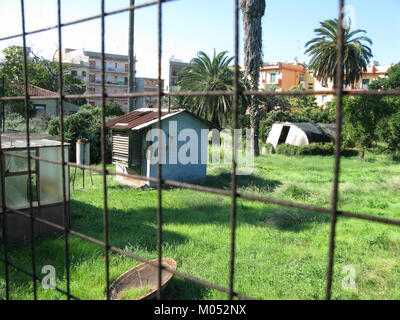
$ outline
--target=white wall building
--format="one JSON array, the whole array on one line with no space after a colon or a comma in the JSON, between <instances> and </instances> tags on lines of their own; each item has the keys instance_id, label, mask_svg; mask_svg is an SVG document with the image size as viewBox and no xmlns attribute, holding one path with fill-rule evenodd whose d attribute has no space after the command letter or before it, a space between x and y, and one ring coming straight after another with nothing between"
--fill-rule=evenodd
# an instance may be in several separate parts
<instances>
[{"instance_id":1,"label":"white wall building","mask_svg":"<svg viewBox=\"0 0 400 320\"><path fill-rule=\"evenodd\" d=\"M101 53L99 52L86 51L83 49L69 49L67 48L62 51L62 61L71 65L70 71L71 75L78 77L86 84L86 94L101 94ZM129 72L128 55L122 55L105 53L105 85L106 93L113 94L128 93L128 70ZM128 98L107 98L106 103L114 102L120 104L125 111L128 111ZM88 104L97 105L101 104L101 98L92 98L88 100ZM135 58L134 68L136 74L136 60Z\"/></svg>"}]
</instances>

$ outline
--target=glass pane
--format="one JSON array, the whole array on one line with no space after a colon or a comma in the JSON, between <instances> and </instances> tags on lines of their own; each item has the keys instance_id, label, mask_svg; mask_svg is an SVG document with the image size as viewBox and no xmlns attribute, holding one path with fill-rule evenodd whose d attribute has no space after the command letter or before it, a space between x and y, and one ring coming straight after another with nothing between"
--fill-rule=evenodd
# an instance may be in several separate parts
<instances>
[{"instance_id":1,"label":"glass pane","mask_svg":"<svg viewBox=\"0 0 400 320\"><path fill-rule=\"evenodd\" d=\"M6 206L14 209L18 209L25 208L29 206L28 199L28 175L23 175L21 176L6 177L5 181L6 195Z\"/></svg>"},{"instance_id":2,"label":"glass pane","mask_svg":"<svg viewBox=\"0 0 400 320\"><path fill-rule=\"evenodd\" d=\"M13 156L6 156L5 159L5 168L6 172L17 172L26 171L28 170L27 163L28 163L26 158L21 158ZM12 150L8 152L11 152L17 154L25 155L27 154L27 150L20 151L16 151ZM31 169L35 171L35 160L31 160ZM31 156L35 156L35 151L31 149Z\"/></svg>"},{"instance_id":3,"label":"glass pane","mask_svg":"<svg viewBox=\"0 0 400 320\"><path fill-rule=\"evenodd\" d=\"M48 204L55 203L63 201L62 176L61 165L49 163L42 161L40 163L40 200L41 204ZM40 157L45 159L52 160L61 161L61 148L55 147L51 147L47 148L40 148ZM68 200L68 196L69 198L68 191L69 182L68 179L68 169L66 166L65 170L66 184L66 195ZM68 150L65 146L65 159L68 160Z\"/></svg>"}]
</instances>

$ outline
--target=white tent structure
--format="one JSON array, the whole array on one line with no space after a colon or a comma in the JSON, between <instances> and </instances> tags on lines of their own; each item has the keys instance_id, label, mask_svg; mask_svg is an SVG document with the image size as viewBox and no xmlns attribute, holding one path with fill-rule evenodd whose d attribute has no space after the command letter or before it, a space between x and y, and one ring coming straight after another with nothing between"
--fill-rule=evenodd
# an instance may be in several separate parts
<instances>
[{"instance_id":1,"label":"white tent structure","mask_svg":"<svg viewBox=\"0 0 400 320\"><path fill-rule=\"evenodd\" d=\"M335 124L325 124L303 123L293 123L288 122L284 123L277 123L273 125L269 134L266 142L272 144L276 148L280 144L284 143L299 146L303 146L315 142L325 143L326 142L332 142L334 138Z\"/></svg>"}]
</instances>

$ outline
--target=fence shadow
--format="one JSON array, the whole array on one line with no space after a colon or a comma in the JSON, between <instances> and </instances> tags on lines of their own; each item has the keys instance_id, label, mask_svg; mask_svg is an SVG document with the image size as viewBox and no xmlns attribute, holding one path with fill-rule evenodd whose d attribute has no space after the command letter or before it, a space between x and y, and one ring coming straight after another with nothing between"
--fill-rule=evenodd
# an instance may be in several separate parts
<instances>
[{"instance_id":1,"label":"fence shadow","mask_svg":"<svg viewBox=\"0 0 400 320\"><path fill-rule=\"evenodd\" d=\"M261 191L266 191L270 192L274 191L277 187L281 185L281 182L277 180L264 179L258 176L252 174L250 175L241 175L237 176L237 188L240 189L248 189L246 188L255 189ZM208 175L206 180L203 185L216 188L223 189L231 189L231 176L232 176L230 172L222 172L216 175Z\"/></svg>"}]
</instances>

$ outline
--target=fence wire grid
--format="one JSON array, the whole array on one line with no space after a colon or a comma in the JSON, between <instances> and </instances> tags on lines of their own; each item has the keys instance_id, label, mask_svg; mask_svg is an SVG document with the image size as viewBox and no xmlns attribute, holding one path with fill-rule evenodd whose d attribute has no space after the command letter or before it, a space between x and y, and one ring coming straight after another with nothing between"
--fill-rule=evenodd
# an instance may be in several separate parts
<instances>
[{"instance_id":1,"label":"fence wire grid","mask_svg":"<svg viewBox=\"0 0 400 320\"><path fill-rule=\"evenodd\" d=\"M343 59L344 39L343 14L344 0L338 0L338 47L336 77L337 83L334 94L337 98L335 150L334 155L334 172L331 207L326 208L237 192L236 157L232 156L231 190L213 188L189 183L162 179L161 161L158 161L156 178L107 170L105 160L105 98L158 97L158 115L157 128L161 129L161 97L186 96L233 96L233 130L238 127L238 101L240 96L269 96L273 95L288 96L320 95L331 94L331 91L295 91L271 92L239 91L239 0L234 0L234 91L184 92L163 92L161 76L163 4L178 0L158 0L113 11L105 12L105 0L101 0L101 14L65 23L61 22L61 0L57 0L57 11L58 21L57 25L26 32L25 27L25 11L24 0L21 0L22 33L0 38L1 41L22 37L24 53L23 65L24 69L24 96L0 97L0 102L13 101L23 101L25 110L27 151L27 155L17 154L1 150L1 189L3 220L3 255L0 259L5 265L6 299L10 300L10 290L9 267L14 268L32 278L34 299L37 300L37 282L43 279L37 275L34 229L34 222L50 226L64 232L65 246L65 261L66 291L56 286L55 290L65 295L67 299L80 299L71 293L69 241L69 236L75 236L103 247L105 251L106 299L110 300L109 254L114 252L153 266L157 268L157 299L161 299L161 272L165 270L192 282L226 293L229 299L253 299L234 290L237 199L239 198L317 212L317 213L330 215L330 227L328 261L325 297L328 301L331 297L332 280L334 261L336 224L338 215L391 225L400 226L400 220L377 217L366 214L338 210L338 193L340 166L340 152L342 125L342 96L371 95L400 96L400 90L373 90L353 92L343 89L344 79L344 68ZM221 195L231 198L230 229L230 253L229 286L226 288L178 271L162 265L162 237L163 217L162 194L163 185L189 189L196 191ZM158 12L157 26L158 30L158 91L153 93L133 93L107 94L105 88L105 17L117 14L141 9L149 6L157 6ZM142 257L110 245L109 234L107 195L107 175L115 175L157 183L157 244L158 262L152 262ZM64 222L63 226L33 215L32 196L29 200L29 213L7 207L5 200L5 186L4 161L5 155L27 159L30 195L32 192L32 176L31 160L40 161L62 165L63 199L63 212ZM62 65L62 28L96 19L101 19L101 94L66 95L63 91ZM87 166L65 161L64 138L64 100L75 98L101 98L101 168ZM68 225L71 207L66 205L67 199L65 167L72 167L90 170L103 174L103 217L104 239L100 240L73 230ZM58 30L58 64L60 72L58 78L59 91L56 97L40 96L29 97L28 90L27 54L26 36L54 29ZM53 100L58 99L60 119L61 149L61 161L50 160L31 155L29 112L29 100ZM8 259L7 227L7 212L16 214L30 220L32 272L20 267ZM236 145L236 134L232 145Z\"/></svg>"}]
</instances>

